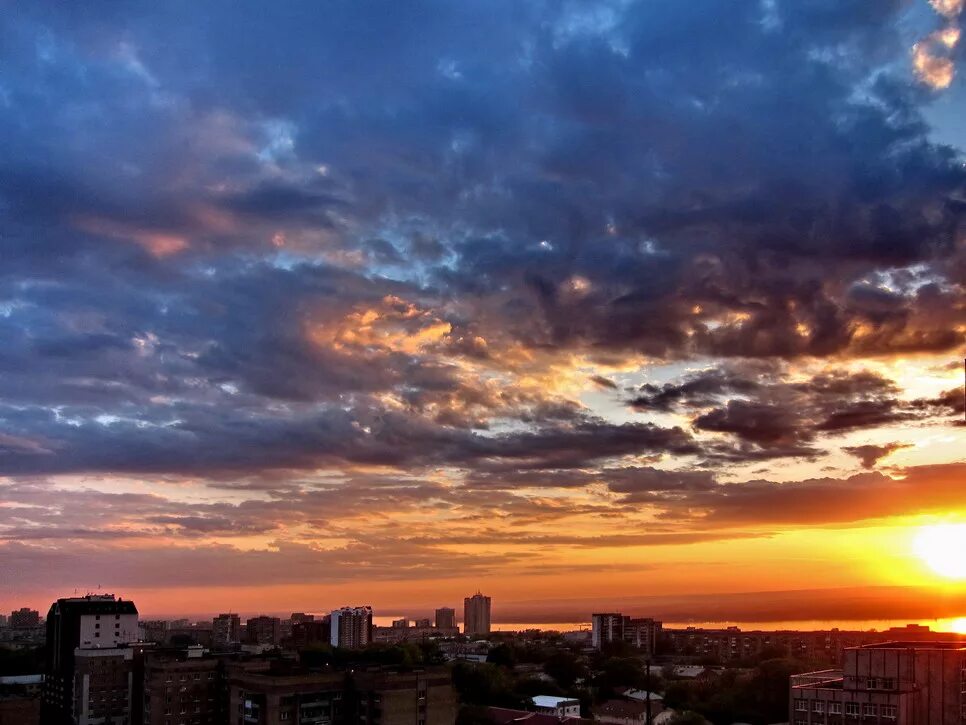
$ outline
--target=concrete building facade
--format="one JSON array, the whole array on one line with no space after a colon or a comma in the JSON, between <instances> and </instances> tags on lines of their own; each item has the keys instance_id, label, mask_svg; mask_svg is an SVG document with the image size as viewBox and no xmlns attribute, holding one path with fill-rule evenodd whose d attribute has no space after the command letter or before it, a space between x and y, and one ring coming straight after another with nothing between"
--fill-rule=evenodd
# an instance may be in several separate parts
<instances>
[{"instance_id":1,"label":"concrete building facade","mask_svg":"<svg viewBox=\"0 0 966 725\"><path fill-rule=\"evenodd\" d=\"M790 724L795 725L833 725L856 722L903 725L962 725L966 720L966 645L960 642L892 642L867 645L846 650L842 668L795 675L790 680Z\"/></svg>"}]
</instances>

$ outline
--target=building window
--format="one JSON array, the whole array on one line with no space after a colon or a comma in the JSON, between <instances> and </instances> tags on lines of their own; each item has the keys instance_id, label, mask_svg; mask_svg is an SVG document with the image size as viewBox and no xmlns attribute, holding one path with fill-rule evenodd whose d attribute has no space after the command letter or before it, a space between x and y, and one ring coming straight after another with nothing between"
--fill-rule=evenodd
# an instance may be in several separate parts
<instances>
[{"instance_id":1,"label":"building window","mask_svg":"<svg viewBox=\"0 0 966 725\"><path fill-rule=\"evenodd\" d=\"M812 708L814 713L820 713L824 712L824 702L816 700L817 701L813 701Z\"/></svg>"},{"instance_id":2,"label":"building window","mask_svg":"<svg viewBox=\"0 0 966 725\"><path fill-rule=\"evenodd\" d=\"M797 699L795 702L795 707L796 711L802 712L807 711L807 702L803 699Z\"/></svg>"},{"instance_id":3,"label":"building window","mask_svg":"<svg viewBox=\"0 0 966 725\"><path fill-rule=\"evenodd\" d=\"M865 704L863 707L863 715L867 717L875 717L876 713L876 705L872 704Z\"/></svg>"},{"instance_id":4,"label":"building window","mask_svg":"<svg viewBox=\"0 0 966 725\"><path fill-rule=\"evenodd\" d=\"M838 715L842 714L842 704L837 702L829 702L829 713Z\"/></svg>"},{"instance_id":5,"label":"building window","mask_svg":"<svg viewBox=\"0 0 966 725\"><path fill-rule=\"evenodd\" d=\"M884 718L893 720L897 718L897 707L893 705L884 705L880 708L881 712L881 716Z\"/></svg>"},{"instance_id":6,"label":"building window","mask_svg":"<svg viewBox=\"0 0 966 725\"><path fill-rule=\"evenodd\" d=\"M858 716L860 712L858 703L848 702L850 703L845 703L845 715Z\"/></svg>"},{"instance_id":7,"label":"building window","mask_svg":"<svg viewBox=\"0 0 966 725\"><path fill-rule=\"evenodd\" d=\"M886 689L890 690L895 689L895 678L882 678L879 683L879 687L882 689Z\"/></svg>"}]
</instances>

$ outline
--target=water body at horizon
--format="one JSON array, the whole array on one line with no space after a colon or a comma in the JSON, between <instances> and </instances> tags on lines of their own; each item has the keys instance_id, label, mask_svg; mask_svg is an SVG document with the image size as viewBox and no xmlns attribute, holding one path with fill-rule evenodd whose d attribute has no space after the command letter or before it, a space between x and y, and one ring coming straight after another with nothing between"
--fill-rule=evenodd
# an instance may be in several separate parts
<instances>
[{"instance_id":1,"label":"water body at horizon","mask_svg":"<svg viewBox=\"0 0 966 725\"><path fill-rule=\"evenodd\" d=\"M902 628L910 624L926 626L935 632L945 632L966 634L966 616L957 618L928 619L842 620L791 620L764 622L758 621L706 621L684 622L664 621L663 626L667 629L683 629L689 627L708 629L724 629L728 627L737 627L744 631L779 631L784 630L807 631L823 631L833 629L852 631L883 631L893 628ZM495 621L492 625L493 631L519 631L531 629L563 631L561 632L587 630L591 628L591 622L503 622ZM390 626L392 620L403 617L376 616L373 623L379 626Z\"/></svg>"}]
</instances>

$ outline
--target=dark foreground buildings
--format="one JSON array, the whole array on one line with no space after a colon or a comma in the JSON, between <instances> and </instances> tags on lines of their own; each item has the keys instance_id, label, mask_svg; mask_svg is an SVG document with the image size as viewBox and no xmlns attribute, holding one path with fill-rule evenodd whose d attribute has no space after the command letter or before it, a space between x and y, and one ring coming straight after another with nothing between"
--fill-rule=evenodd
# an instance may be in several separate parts
<instances>
[{"instance_id":1,"label":"dark foreground buildings","mask_svg":"<svg viewBox=\"0 0 966 725\"><path fill-rule=\"evenodd\" d=\"M46 620L47 638L47 660L42 701L42 722L46 725L95 725L102 723L128 724L132 722L131 704L134 686L133 677L133 649L127 645L138 640L138 614L133 602L117 599L112 595L88 595L86 596L60 599L51 606Z\"/></svg>"}]
</instances>

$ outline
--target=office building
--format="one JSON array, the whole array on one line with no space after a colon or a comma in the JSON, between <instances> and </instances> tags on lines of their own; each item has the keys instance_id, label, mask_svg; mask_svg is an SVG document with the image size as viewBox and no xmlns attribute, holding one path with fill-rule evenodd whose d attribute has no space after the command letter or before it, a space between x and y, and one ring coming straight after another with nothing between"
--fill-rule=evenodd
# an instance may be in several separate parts
<instances>
[{"instance_id":1,"label":"office building","mask_svg":"<svg viewBox=\"0 0 966 725\"><path fill-rule=\"evenodd\" d=\"M218 725L227 722L226 703L222 696L223 681L221 663L217 658L204 656L204 648L198 646L181 649L146 651L143 657L143 675L140 684L142 689L141 708L143 725Z\"/></svg>"},{"instance_id":2,"label":"office building","mask_svg":"<svg viewBox=\"0 0 966 725\"><path fill-rule=\"evenodd\" d=\"M594 613L592 616L592 646L596 649L603 649L606 645L624 640L624 616L619 613Z\"/></svg>"},{"instance_id":3,"label":"office building","mask_svg":"<svg viewBox=\"0 0 966 725\"><path fill-rule=\"evenodd\" d=\"M249 644L256 645L277 645L280 641L280 620L278 617L260 616L246 620L246 640Z\"/></svg>"},{"instance_id":4,"label":"office building","mask_svg":"<svg viewBox=\"0 0 966 725\"><path fill-rule=\"evenodd\" d=\"M133 602L116 598L112 595L88 595L83 597L62 598L52 605L47 617L46 668L42 706L44 723L49 725L98 723L109 719L119 722L130 722L131 712L133 650L126 646L138 639L138 613Z\"/></svg>"},{"instance_id":5,"label":"office building","mask_svg":"<svg viewBox=\"0 0 966 725\"><path fill-rule=\"evenodd\" d=\"M474 595L464 599L464 633L468 636L472 636L489 634L491 630L491 598L478 592Z\"/></svg>"},{"instance_id":6,"label":"office building","mask_svg":"<svg viewBox=\"0 0 966 725\"><path fill-rule=\"evenodd\" d=\"M25 607L11 613L8 626L12 629L31 629L39 626L40 622L39 612Z\"/></svg>"},{"instance_id":7,"label":"office building","mask_svg":"<svg viewBox=\"0 0 966 725\"><path fill-rule=\"evenodd\" d=\"M962 725L966 715L966 645L962 642L933 642L899 641L867 645L846 649L842 668L795 675L790 678L790 722L794 725L806 725L855 722L902 725Z\"/></svg>"},{"instance_id":8,"label":"office building","mask_svg":"<svg viewBox=\"0 0 966 725\"><path fill-rule=\"evenodd\" d=\"M223 613L213 619L212 624L211 642L213 647L218 650L224 650L231 649L241 641L241 624L239 614Z\"/></svg>"},{"instance_id":9,"label":"office building","mask_svg":"<svg viewBox=\"0 0 966 725\"><path fill-rule=\"evenodd\" d=\"M457 626L455 609L446 607L435 609L435 625L437 629L446 630L455 629Z\"/></svg>"},{"instance_id":10,"label":"office building","mask_svg":"<svg viewBox=\"0 0 966 725\"><path fill-rule=\"evenodd\" d=\"M333 611L330 615L330 642L332 646L353 649L364 647L373 642L372 608L368 606L362 607L346 607Z\"/></svg>"}]
</instances>

